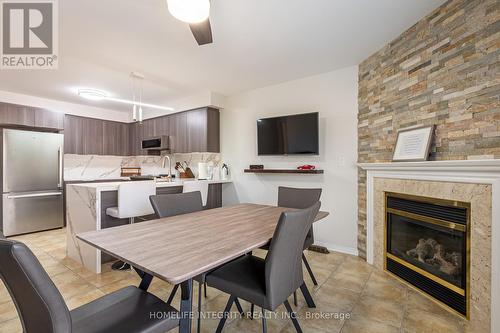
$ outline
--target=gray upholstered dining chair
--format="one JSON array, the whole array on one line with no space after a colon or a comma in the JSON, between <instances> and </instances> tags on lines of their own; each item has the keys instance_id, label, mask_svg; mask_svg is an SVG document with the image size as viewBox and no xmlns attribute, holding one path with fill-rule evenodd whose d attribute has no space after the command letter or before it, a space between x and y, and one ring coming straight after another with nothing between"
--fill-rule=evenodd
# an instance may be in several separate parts
<instances>
[{"instance_id":1,"label":"gray upholstered dining chair","mask_svg":"<svg viewBox=\"0 0 500 333\"><path fill-rule=\"evenodd\" d=\"M150 201L152 206L155 213L158 218L162 218L195 212L203 210L202 199L201 193L198 191L194 192L188 192L186 193L172 194L154 195L150 196Z\"/></svg>"},{"instance_id":2,"label":"gray upholstered dining chair","mask_svg":"<svg viewBox=\"0 0 500 333\"><path fill-rule=\"evenodd\" d=\"M311 206L320 200L322 189L319 188L315 189L298 188L282 187L278 187L278 207L284 207L300 209L306 208ZM311 227L306 237L303 248L305 250L309 248L314 242L314 238L313 227ZM317 281L305 255L302 253L302 259L314 285L318 285Z\"/></svg>"},{"instance_id":3,"label":"gray upholstered dining chair","mask_svg":"<svg viewBox=\"0 0 500 333\"><path fill-rule=\"evenodd\" d=\"M263 333L267 332L267 326L265 314L265 310L274 311L279 305L284 304L297 332L302 332L299 324L288 301L288 297L300 287L310 297L304 282L301 262L302 258L302 245L311 226L320 208L320 202L316 202L312 207L296 211L282 213L280 217L271 242L268 253L265 259L251 255L247 255L223 266L209 273L206 278L208 285L230 294L225 310L216 332L221 332L233 303L238 297L262 308L262 315Z\"/></svg>"},{"instance_id":4,"label":"gray upholstered dining chair","mask_svg":"<svg viewBox=\"0 0 500 333\"><path fill-rule=\"evenodd\" d=\"M26 245L22 243L3 239L0 243L0 275L17 308L24 332L72 333L125 332L165 332L179 326L179 312L155 296L134 286L129 286L111 293L73 310L69 311L60 293L37 259ZM162 313L161 317L151 319L150 313Z\"/></svg>"},{"instance_id":5,"label":"gray upholstered dining chair","mask_svg":"<svg viewBox=\"0 0 500 333\"><path fill-rule=\"evenodd\" d=\"M150 196L150 200L156 215L158 218L162 218L185 214L191 213L203 210L202 197L201 192L196 191L194 192L188 192L176 194L172 194L154 195ZM198 307L197 332L200 332L201 328L201 300L202 284L204 287L204 296L207 297L207 289L205 279L207 273L202 273L194 278L198 283L199 287L198 292ZM175 285L168 299L167 304L171 304L172 301L178 289L178 285ZM236 303L240 311L243 315L243 310L238 300Z\"/></svg>"},{"instance_id":6,"label":"gray upholstered dining chair","mask_svg":"<svg viewBox=\"0 0 500 333\"><path fill-rule=\"evenodd\" d=\"M320 200L322 189L295 188L279 186L278 189L278 201L277 205L280 207L303 209L311 206ZM314 242L313 226L312 225L306 237L303 247L304 250L308 249ZM317 281L305 255L302 253L302 259L314 285L318 285ZM294 291L294 303L297 307L297 295ZM264 245L262 249L268 250L269 245Z\"/></svg>"}]
</instances>

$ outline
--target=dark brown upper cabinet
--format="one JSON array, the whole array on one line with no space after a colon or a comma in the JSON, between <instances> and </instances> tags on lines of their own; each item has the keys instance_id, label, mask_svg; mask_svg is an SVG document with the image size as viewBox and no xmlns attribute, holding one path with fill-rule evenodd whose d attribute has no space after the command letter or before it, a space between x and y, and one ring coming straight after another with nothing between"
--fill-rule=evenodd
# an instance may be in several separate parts
<instances>
[{"instance_id":1,"label":"dark brown upper cabinet","mask_svg":"<svg viewBox=\"0 0 500 333\"><path fill-rule=\"evenodd\" d=\"M189 152L188 144L187 121L187 112L179 112L181 113L172 114L168 116L170 121L169 124L169 132L165 134L170 135L170 147L172 153L185 153Z\"/></svg>"},{"instance_id":2,"label":"dark brown upper cabinet","mask_svg":"<svg viewBox=\"0 0 500 333\"><path fill-rule=\"evenodd\" d=\"M64 120L65 116L64 113L59 112L55 112L43 109L36 109L34 117L34 125L35 127L52 129L56 130L60 130L64 129Z\"/></svg>"},{"instance_id":3,"label":"dark brown upper cabinet","mask_svg":"<svg viewBox=\"0 0 500 333\"><path fill-rule=\"evenodd\" d=\"M130 155L129 135L130 135L129 127L127 123L122 123L110 121L103 121L103 154L108 155L125 156Z\"/></svg>"},{"instance_id":4,"label":"dark brown upper cabinet","mask_svg":"<svg viewBox=\"0 0 500 333\"><path fill-rule=\"evenodd\" d=\"M59 112L54 112L44 109L14 104L0 102L0 126L5 126L28 127L40 129L47 129L57 131L64 129L64 114Z\"/></svg>"},{"instance_id":5,"label":"dark brown upper cabinet","mask_svg":"<svg viewBox=\"0 0 500 333\"><path fill-rule=\"evenodd\" d=\"M35 108L31 107L14 104L6 103L0 103L0 125L26 126L35 127Z\"/></svg>"},{"instance_id":6,"label":"dark brown upper cabinet","mask_svg":"<svg viewBox=\"0 0 500 333\"><path fill-rule=\"evenodd\" d=\"M117 122L76 116L66 115L64 123L65 147L65 153L74 154L103 155L108 155L125 156L130 155L129 143L130 141L129 137L130 133L129 124Z\"/></svg>"},{"instance_id":7,"label":"dark brown upper cabinet","mask_svg":"<svg viewBox=\"0 0 500 333\"><path fill-rule=\"evenodd\" d=\"M141 123L136 122L130 124L66 115L64 122L65 146L65 153L81 154L116 155L120 156L133 155L148 155L147 151L141 149L141 143L143 139L164 135L170 136L170 147L172 153L213 152L220 152L219 125L219 110L211 108L202 108L183 112L145 120Z\"/></svg>"},{"instance_id":8,"label":"dark brown upper cabinet","mask_svg":"<svg viewBox=\"0 0 500 333\"><path fill-rule=\"evenodd\" d=\"M220 152L220 119L219 110L211 108L204 108L202 109L187 111L187 152Z\"/></svg>"},{"instance_id":9,"label":"dark brown upper cabinet","mask_svg":"<svg viewBox=\"0 0 500 333\"><path fill-rule=\"evenodd\" d=\"M84 154L84 119L86 118L68 115L65 115L64 124L64 152L70 154Z\"/></svg>"},{"instance_id":10,"label":"dark brown upper cabinet","mask_svg":"<svg viewBox=\"0 0 500 333\"><path fill-rule=\"evenodd\" d=\"M103 143L104 143L104 120L69 115L65 115L65 127L64 131L65 139L65 153L91 155L103 155L104 151Z\"/></svg>"}]
</instances>

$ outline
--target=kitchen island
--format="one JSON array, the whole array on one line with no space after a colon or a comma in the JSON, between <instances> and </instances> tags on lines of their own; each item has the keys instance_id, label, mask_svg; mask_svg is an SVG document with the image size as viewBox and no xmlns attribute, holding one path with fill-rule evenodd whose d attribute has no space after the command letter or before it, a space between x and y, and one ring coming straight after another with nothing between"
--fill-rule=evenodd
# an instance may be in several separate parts
<instances>
[{"instance_id":1,"label":"kitchen island","mask_svg":"<svg viewBox=\"0 0 500 333\"><path fill-rule=\"evenodd\" d=\"M70 184L66 185L66 206L67 236L67 256L80 263L89 270L96 273L101 273L101 264L113 259L99 250L84 243L76 238L76 235L83 232L99 230L130 223L128 219L116 219L105 214L107 208L117 206L118 192L118 187L122 182L93 182L87 183ZM206 209L221 207L222 203L222 188L223 184L232 182L228 180L209 181L209 190ZM157 194L161 194L182 193L183 182L191 179L184 180L177 180L169 182L161 181L156 182ZM148 216L149 220L155 216Z\"/></svg>"}]
</instances>

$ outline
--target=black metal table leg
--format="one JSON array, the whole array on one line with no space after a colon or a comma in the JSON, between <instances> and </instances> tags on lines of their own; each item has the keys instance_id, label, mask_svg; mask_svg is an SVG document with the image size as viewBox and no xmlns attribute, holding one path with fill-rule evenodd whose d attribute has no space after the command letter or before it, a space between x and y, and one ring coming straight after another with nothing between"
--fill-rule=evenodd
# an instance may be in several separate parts
<instances>
[{"instance_id":1,"label":"black metal table leg","mask_svg":"<svg viewBox=\"0 0 500 333\"><path fill-rule=\"evenodd\" d=\"M181 291L180 318L180 322L179 333L191 333L192 315L192 287L193 283L192 279L187 280L181 283Z\"/></svg>"},{"instance_id":2,"label":"black metal table leg","mask_svg":"<svg viewBox=\"0 0 500 333\"><path fill-rule=\"evenodd\" d=\"M143 277L142 278L141 282L139 286L139 288L145 291L147 291L152 281L153 277L152 275L145 273Z\"/></svg>"},{"instance_id":3,"label":"black metal table leg","mask_svg":"<svg viewBox=\"0 0 500 333\"><path fill-rule=\"evenodd\" d=\"M145 291L147 291L152 281L153 277L153 276L138 269L134 267L134 269L136 272L141 278L142 279L140 284L139 287L141 289Z\"/></svg>"},{"instance_id":4,"label":"black metal table leg","mask_svg":"<svg viewBox=\"0 0 500 333\"><path fill-rule=\"evenodd\" d=\"M172 290L167 301L167 303L169 306L172 302L175 296L178 289L179 285L175 285Z\"/></svg>"}]
</instances>

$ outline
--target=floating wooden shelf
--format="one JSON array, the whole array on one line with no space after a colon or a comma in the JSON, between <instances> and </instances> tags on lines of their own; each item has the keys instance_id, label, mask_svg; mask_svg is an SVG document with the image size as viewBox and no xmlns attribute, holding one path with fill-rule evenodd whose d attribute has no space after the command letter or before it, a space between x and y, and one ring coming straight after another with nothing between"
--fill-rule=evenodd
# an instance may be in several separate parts
<instances>
[{"instance_id":1,"label":"floating wooden shelf","mask_svg":"<svg viewBox=\"0 0 500 333\"><path fill-rule=\"evenodd\" d=\"M323 174L325 170L316 170L318 169L313 170L309 170L289 169L245 169L244 172L247 173L272 173L299 174Z\"/></svg>"}]
</instances>

